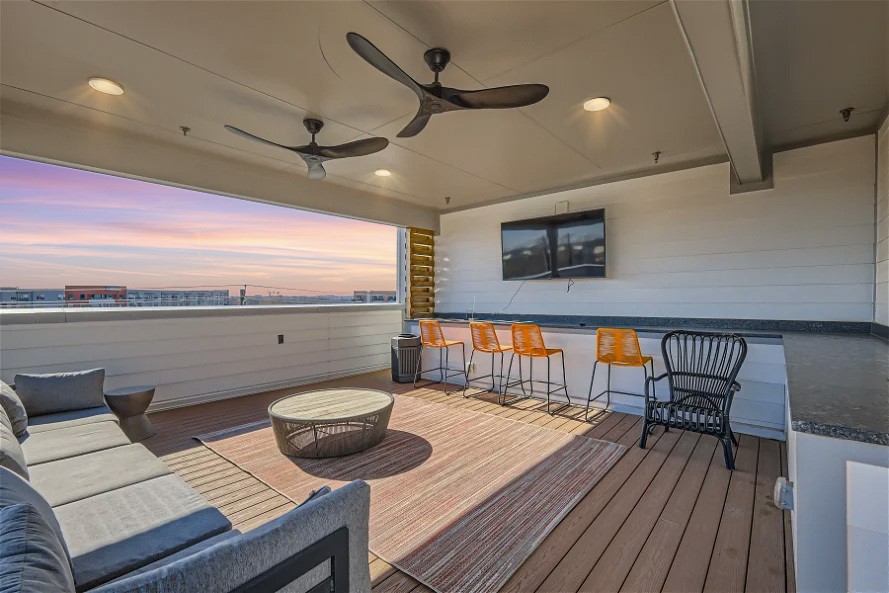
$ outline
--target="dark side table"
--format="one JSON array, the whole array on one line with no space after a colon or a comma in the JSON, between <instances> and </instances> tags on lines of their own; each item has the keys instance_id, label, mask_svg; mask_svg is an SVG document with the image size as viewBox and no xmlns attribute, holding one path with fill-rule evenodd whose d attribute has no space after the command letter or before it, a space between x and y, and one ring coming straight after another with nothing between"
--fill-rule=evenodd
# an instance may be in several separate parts
<instances>
[{"instance_id":1,"label":"dark side table","mask_svg":"<svg viewBox=\"0 0 889 593\"><path fill-rule=\"evenodd\" d=\"M105 392L105 398L108 405L119 420L121 428L133 443L154 436L155 432L145 413L153 398L155 391L155 386L135 386L109 390Z\"/></svg>"}]
</instances>

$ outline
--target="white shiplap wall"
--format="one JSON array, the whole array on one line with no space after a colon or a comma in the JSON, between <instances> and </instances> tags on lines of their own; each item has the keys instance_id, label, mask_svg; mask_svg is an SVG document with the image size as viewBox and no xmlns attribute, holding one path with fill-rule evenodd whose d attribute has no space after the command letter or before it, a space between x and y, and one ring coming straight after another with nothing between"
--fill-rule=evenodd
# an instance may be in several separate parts
<instances>
[{"instance_id":1,"label":"white shiplap wall","mask_svg":"<svg viewBox=\"0 0 889 593\"><path fill-rule=\"evenodd\" d=\"M782 152L774 155L775 184L772 190L730 196L728 163L612 183L446 214L441 217L441 235L436 238L437 272L436 310L442 312L518 313L527 314L553 313L599 315L709 317L872 321L874 302L874 135ZM606 207L608 279L577 281L568 293L566 281L527 282L506 308L519 283L501 281L500 222L552 214L558 202L568 200L572 211Z\"/></svg>"},{"instance_id":2,"label":"white shiplap wall","mask_svg":"<svg viewBox=\"0 0 889 593\"><path fill-rule=\"evenodd\" d=\"M152 408L157 409L297 385L384 368L389 364L389 338L400 332L403 314L400 305L358 308L353 312L338 310L327 312L314 308L290 307L278 314L235 315L225 316L165 317L162 310L149 312L149 319L120 319L116 311L108 311L115 319L38 323L4 323L0 329L0 378L11 383L18 372L47 373L102 367L106 369L106 388L147 384L158 385ZM284 334L284 344L277 344L278 334Z\"/></svg>"},{"instance_id":3,"label":"white shiplap wall","mask_svg":"<svg viewBox=\"0 0 889 593\"><path fill-rule=\"evenodd\" d=\"M876 227L876 295L874 321L884 325L889 325L889 117L886 118L878 134L877 184Z\"/></svg>"}]
</instances>

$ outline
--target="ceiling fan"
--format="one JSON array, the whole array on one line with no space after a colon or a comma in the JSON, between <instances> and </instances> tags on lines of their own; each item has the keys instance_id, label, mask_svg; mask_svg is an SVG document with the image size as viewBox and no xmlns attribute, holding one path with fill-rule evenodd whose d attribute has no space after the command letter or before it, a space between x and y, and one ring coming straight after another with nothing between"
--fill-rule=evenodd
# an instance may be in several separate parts
<instances>
[{"instance_id":1,"label":"ceiling fan","mask_svg":"<svg viewBox=\"0 0 889 593\"><path fill-rule=\"evenodd\" d=\"M287 146L262 138L231 125L223 126L229 131L239 136L288 150L296 153L302 158L308 167L308 178L313 179L323 179L327 176L322 163L328 160L368 155L382 150L388 146L387 138L375 137L358 140L335 146L320 146L314 139L323 126L323 121L316 119L308 118L303 121L306 128L313 137L309 144L300 146Z\"/></svg>"},{"instance_id":2,"label":"ceiling fan","mask_svg":"<svg viewBox=\"0 0 889 593\"><path fill-rule=\"evenodd\" d=\"M439 73L443 71L450 60L450 53L444 48L434 48L424 52L424 60L435 75L434 81L430 84L422 84L415 81L367 39L356 33L350 31L347 35L347 42L356 53L371 65L390 77L411 89L419 98L420 106L416 116L396 136L401 137L413 137L423 130L432 115L439 113L468 109L496 109L524 107L538 102L547 96L549 88L542 84L526 84L485 89L474 91L456 89L443 86L439 81Z\"/></svg>"}]
</instances>

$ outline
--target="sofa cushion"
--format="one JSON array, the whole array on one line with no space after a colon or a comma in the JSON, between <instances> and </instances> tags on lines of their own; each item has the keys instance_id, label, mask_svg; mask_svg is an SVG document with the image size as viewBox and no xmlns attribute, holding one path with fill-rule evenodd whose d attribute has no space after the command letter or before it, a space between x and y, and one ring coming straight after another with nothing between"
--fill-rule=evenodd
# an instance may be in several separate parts
<instances>
[{"instance_id":1,"label":"sofa cushion","mask_svg":"<svg viewBox=\"0 0 889 593\"><path fill-rule=\"evenodd\" d=\"M16 391L29 416L35 416L102 406L104 402L103 386L105 373L104 369L95 369L87 371L45 374L18 374L15 378Z\"/></svg>"},{"instance_id":2,"label":"sofa cushion","mask_svg":"<svg viewBox=\"0 0 889 593\"><path fill-rule=\"evenodd\" d=\"M104 421L78 425L70 426L56 430L50 430L34 433L30 433L20 441L27 464L31 466L51 461L60 460L102 450L129 445L130 441L116 422Z\"/></svg>"},{"instance_id":3,"label":"sofa cushion","mask_svg":"<svg viewBox=\"0 0 889 593\"><path fill-rule=\"evenodd\" d=\"M0 508L18 504L27 504L37 510L56 533L67 553L67 548L61 527L53 510L45 499L25 480L10 470L0 467Z\"/></svg>"},{"instance_id":4,"label":"sofa cushion","mask_svg":"<svg viewBox=\"0 0 889 593\"><path fill-rule=\"evenodd\" d=\"M0 591L7 593L74 593L75 587L71 567L61 542L53 529L42 515L33 507L27 504L16 504L0 509L0 539L3 543L3 553L0 557Z\"/></svg>"},{"instance_id":5,"label":"sofa cushion","mask_svg":"<svg viewBox=\"0 0 889 593\"><path fill-rule=\"evenodd\" d=\"M20 437L27 431L28 423L28 418L27 413L19 397L13 389L0 379L0 405L6 412L9 418L14 433L16 437Z\"/></svg>"},{"instance_id":6,"label":"sofa cushion","mask_svg":"<svg viewBox=\"0 0 889 593\"><path fill-rule=\"evenodd\" d=\"M94 452L75 457L43 463L30 468L31 477L30 481L36 490L42 494L52 507L58 506L172 473L166 465L139 443Z\"/></svg>"},{"instance_id":7,"label":"sofa cushion","mask_svg":"<svg viewBox=\"0 0 889 593\"><path fill-rule=\"evenodd\" d=\"M197 554L221 542L241 535L241 532L237 530L229 530L198 542L179 551L126 574L116 579L109 584L133 577L195 554Z\"/></svg>"},{"instance_id":8,"label":"sofa cushion","mask_svg":"<svg viewBox=\"0 0 889 593\"><path fill-rule=\"evenodd\" d=\"M29 418L28 432L32 434L36 433L92 423L108 421L120 422L108 406L104 405L100 406L73 411L48 414Z\"/></svg>"},{"instance_id":9,"label":"sofa cushion","mask_svg":"<svg viewBox=\"0 0 889 593\"><path fill-rule=\"evenodd\" d=\"M370 489L365 482L355 481L298 507L254 529L182 558L163 564L156 569L111 583L98 589L93 593L191 593L197 591L228 593L236 589L252 578L267 572L274 566L344 526L348 529L350 582L348 591L369 592L371 588L368 559L368 536ZM281 593L303 593L329 574L330 562L324 562L316 568L280 589Z\"/></svg>"},{"instance_id":10,"label":"sofa cushion","mask_svg":"<svg viewBox=\"0 0 889 593\"><path fill-rule=\"evenodd\" d=\"M0 406L0 465L17 473L25 479L29 478L28 470L24 453L20 444L14 433L5 409Z\"/></svg>"},{"instance_id":11,"label":"sofa cushion","mask_svg":"<svg viewBox=\"0 0 889 593\"><path fill-rule=\"evenodd\" d=\"M123 576L121 579L129 578L145 572L147 572L176 561L201 552L220 542L239 536L241 532L233 529L197 543L171 555L156 561L137 570ZM298 506L307 504L331 492L330 486L323 486L322 488L312 491L308 498Z\"/></svg>"},{"instance_id":12,"label":"sofa cushion","mask_svg":"<svg viewBox=\"0 0 889 593\"><path fill-rule=\"evenodd\" d=\"M211 506L178 476L171 474L80 500L54 509L69 548L78 590L91 588L137 569L210 537L229 530L232 525L218 509Z\"/></svg>"}]
</instances>

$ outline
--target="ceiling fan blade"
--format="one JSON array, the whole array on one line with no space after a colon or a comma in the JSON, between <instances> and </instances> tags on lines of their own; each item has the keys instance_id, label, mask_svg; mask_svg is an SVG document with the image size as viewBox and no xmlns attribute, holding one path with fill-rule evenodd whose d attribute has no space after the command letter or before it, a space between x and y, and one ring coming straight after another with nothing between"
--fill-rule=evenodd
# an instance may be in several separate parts
<instances>
[{"instance_id":1,"label":"ceiling fan blade","mask_svg":"<svg viewBox=\"0 0 889 593\"><path fill-rule=\"evenodd\" d=\"M421 96L421 90L419 84L415 81L389 58L368 40L362 36L353 32L347 33L347 41L351 48L361 57L371 65L390 77L411 89L419 96Z\"/></svg>"},{"instance_id":2,"label":"ceiling fan blade","mask_svg":"<svg viewBox=\"0 0 889 593\"><path fill-rule=\"evenodd\" d=\"M308 166L308 179L318 180L326 178L326 171L321 163L313 163Z\"/></svg>"},{"instance_id":3,"label":"ceiling fan blade","mask_svg":"<svg viewBox=\"0 0 889 593\"><path fill-rule=\"evenodd\" d=\"M286 146L260 137L240 129L234 126L228 125L223 126L229 131L239 136L266 144L290 150L293 150L293 147Z\"/></svg>"},{"instance_id":4,"label":"ceiling fan blade","mask_svg":"<svg viewBox=\"0 0 889 593\"><path fill-rule=\"evenodd\" d=\"M396 136L402 138L415 136L424 129L432 115L418 113Z\"/></svg>"},{"instance_id":5,"label":"ceiling fan blade","mask_svg":"<svg viewBox=\"0 0 889 593\"><path fill-rule=\"evenodd\" d=\"M386 148L389 142L386 138L376 137L358 140L335 146L319 147L319 155L328 159L332 159L361 156L376 153Z\"/></svg>"},{"instance_id":6,"label":"ceiling fan blade","mask_svg":"<svg viewBox=\"0 0 889 593\"><path fill-rule=\"evenodd\" d=\"M524 84L472 91L461 91L449 97L449 101L461 107L475 109L492 109L524 107L538 102L547 96L550 87L542 84Z\"/></svg>"}]
</instances>

